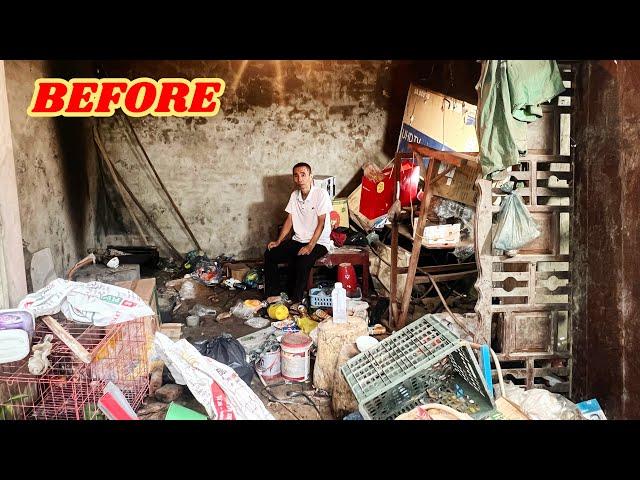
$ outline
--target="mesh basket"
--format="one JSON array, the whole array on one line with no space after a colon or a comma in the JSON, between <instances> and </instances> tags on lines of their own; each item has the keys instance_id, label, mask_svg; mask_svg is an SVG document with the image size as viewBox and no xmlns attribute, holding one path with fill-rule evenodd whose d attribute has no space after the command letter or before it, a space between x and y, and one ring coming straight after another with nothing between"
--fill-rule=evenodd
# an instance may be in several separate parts
<instances>
[{"instance_id":1,"label":"mesh basket","mask_svg":"<svg viewBox=\"0 0 640 480\"><path fill-rule=\"evenodd\" d=\"M313 288L309 290L310 303L311 307L332 307L332 299L331 295L320 295L322 288Z\"/></svg>"},{"instance_id":2,"label":"mesh basket","mask_svg":"<svg viewBox=\"0 0 640 480\"><path fill-rule=\"evenodd\" d=\"M432 315L427 315L385 339L374 347L354 357L340 369L358 401L361 413L367 419L383 420L395 418L421 404L436 403L444 404L478 419L483 418L493 411L494 405L476 359L468 344L458 339Z\"/></svg>"},{"instance_id":3,"label":"mesh basket","mask_svg":"<svg viewBox=\"0 0 640 480\"><path fill-rule=\"evenodd\" d=\"M330 295L326 296L319 293L323 290L320 288L313 288L309 290L310 304L311 307L332 307L332 296ZM356 294L351 296L347 295L347 300L362 300L362 292L359 286L356 290Z\"/></svg>"}]
</instances>

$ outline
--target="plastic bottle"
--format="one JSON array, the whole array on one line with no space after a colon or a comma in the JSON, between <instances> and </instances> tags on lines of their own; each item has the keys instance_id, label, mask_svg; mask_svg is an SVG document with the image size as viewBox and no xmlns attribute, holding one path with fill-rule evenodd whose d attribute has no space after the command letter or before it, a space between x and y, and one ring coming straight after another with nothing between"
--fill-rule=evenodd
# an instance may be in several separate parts
<instances>
[{"instance_id":1,"label":"plastic bottle","mask_svg":"<svg viewBox=\"0 0 640 480\"><path fill-rule=\"evenodd\" d=\"M333 321L335 323L344 323L347 321L346 308L346 291L343 287L341 282L336 282L334 288L332 292L332 299Z\"/></svg>"}]
</instances>

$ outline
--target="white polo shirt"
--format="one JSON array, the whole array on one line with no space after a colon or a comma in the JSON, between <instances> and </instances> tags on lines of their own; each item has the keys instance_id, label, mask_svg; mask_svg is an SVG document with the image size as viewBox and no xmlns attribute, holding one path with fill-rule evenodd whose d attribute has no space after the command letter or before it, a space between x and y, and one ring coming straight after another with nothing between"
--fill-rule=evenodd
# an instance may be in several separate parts
<instances>
[{"instance_id":1,"label":"white polo shirt","mask_svg":"<svg viewBox=\"0 0 640 480\"><path fill-rule=\"evenodd\" d=\"M312 186L307 198L303 200L300 190L295 190L291 195L285 211L291 214L292 218L294 234L293 240L304 243L308 243L311 239L318 223L318 216L325 213L324 227L317 243L324 246L328 249L330 248L330 235L331 231L330 220L330 213L332 209L332 204L328 192L324 189L320 188L316 186Z\"/></svg>"}]
</instances>

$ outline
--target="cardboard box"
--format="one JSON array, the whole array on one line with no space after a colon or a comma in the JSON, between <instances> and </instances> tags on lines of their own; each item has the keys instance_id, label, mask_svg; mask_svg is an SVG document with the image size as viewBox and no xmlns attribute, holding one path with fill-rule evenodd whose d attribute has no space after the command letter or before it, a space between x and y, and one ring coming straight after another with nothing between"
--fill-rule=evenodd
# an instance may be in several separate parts
<instances>
[{"instance_id":1,"label":"cardboard box","mask_svg":"<svg viewBox=\"0 0 640 480\"><path fill-rule=\"evenodd\" d=\"M183 323L165 323L160 325L159 329L161 333L162 333L168 337L174 342L180 340L182 333Z\"/></svg>"},{"instance_id":2,"label":"cardboard box","mask_svg":"<svg viewBox=\"0 0 640 480\"><path fill-rule=\"evenodd\" d=\"M246 265L242 263L237 263L235 264L228 264L228 269L229 271L227 276L232 278L241 282L244 280L245 275L249 272L250 268Z\"/></svg>"},{"instance_id":3,"label":"cardboard box","mask_svg":"<svg viewBox=\"0 0 640 480\"><path fill-rule=\"evenodd\" d=\"M325 189L328 193L331 199L333 200L336 194L336 176L314 175L313 178L313 185Z\"/></svg>"},{"instance_id":4,"label":"cardboard box","mask_svg":"<svg viewBox=\"0 0 640 480\"><path fill-rule=\"evenodd\" d=\"M344 197L335 198L332 202L333 208L332 215L334 211L339 217L338 225L334 224L336 218L335 213L332 217L331 222L332 229L338 227L349 227L349 214L348 199Z\"/></svg>"},{"instance_id":5,"label":"cardboard box","mask_svg":"<svg viewBox=\"0 0 640 480\"><path fill-rule=\"evenodd\" d=\"M418 143L439 150L463 152L479 152L476 133L476 106L448 96L411 84L407 98L397 151L408 152L408 143ZM474 183L481 173L481 165L474 163L453 170L434 185L434 194L469 205L475 205ZM436 175L448 167L441 165Z\"/></svg>"},{"instance_id":6,"label":"cardboard box","mask_svg":"<svg viewBox=\"0 0 640 480\"><path fill-rule=\"evenodd\" d=\"M595 398L590 400L584 401L577 404L576 405L579 409L585 418L591 420L607 420L607 419L599 403Z\"/></svg>"},{"instance_id":7,"label":"cardboard box","mask_svg":"<svg viewBox=\"0 0 640 480\"><path fill-rule=\"evenodd\" d=\"M408 143L415 142L439 150L445 150L463 152L479 152L476 133L476 106L448 96L411 84L408 93L398 147L399 151L408 152Z\"/></svg>"}]
</instances>

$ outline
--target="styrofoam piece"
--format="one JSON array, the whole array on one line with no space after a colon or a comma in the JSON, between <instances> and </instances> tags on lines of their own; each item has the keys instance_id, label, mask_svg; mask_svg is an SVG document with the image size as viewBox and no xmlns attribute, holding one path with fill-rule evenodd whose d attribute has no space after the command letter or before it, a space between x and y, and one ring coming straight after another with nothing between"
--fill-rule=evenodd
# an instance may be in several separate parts
<instances>
[{"instance_id":1,"label":"styrofoam piece","mask_svg":"<svg viewBox=\"0 0 640 480\"><path fill-rule=\"evenodd\" d=\"M363 352L375 346L379 341L372 337L364 335L366 336L361 336L356 339L356 344L359 351Z\"/></svg>"},{"instance_id":2,"label":"styrofoam piece","mask_svg":"<svg viewBox=\"0 0 640 480\"><path fill-rule=\"evenodd\" d=\"M54 260L50 248L46 248L34 253L31 260L30 271L32 285L33 291L37 291L47 285L57 277L55 269Z\"/></svg>"}]
</instances>

